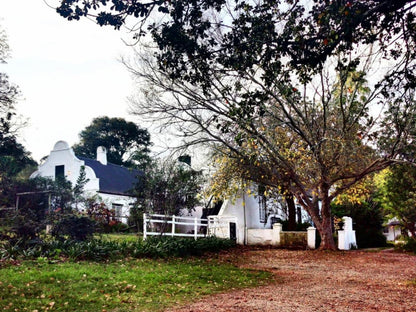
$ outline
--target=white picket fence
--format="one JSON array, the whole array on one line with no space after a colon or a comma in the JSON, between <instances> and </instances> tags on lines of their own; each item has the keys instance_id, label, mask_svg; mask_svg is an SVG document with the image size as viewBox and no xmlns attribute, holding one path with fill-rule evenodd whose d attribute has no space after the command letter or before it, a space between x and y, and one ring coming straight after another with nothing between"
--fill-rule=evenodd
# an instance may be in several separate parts
<instances>
[{"instance_id":1,"label":"white picket fence","mask_svg":"<svg viewBox=\"0 0 416 312\"><path fill-rule=\"evenodd\" d=\"M203 228L207 228L208 224L208 220L195 217L169 216L158 214L146 214L146 212L143 216L143 238L145 239L149 236L160 235L169 236L194 237L195 241L199 237L206 237L207 229L204 230ZM186 232L180 232L179 226L181 226L181 229L185 228ZM170 229L169 229L167 225L170 225ZM164 230L163 227L167 227Z\"/></svg>"}]
</instances>

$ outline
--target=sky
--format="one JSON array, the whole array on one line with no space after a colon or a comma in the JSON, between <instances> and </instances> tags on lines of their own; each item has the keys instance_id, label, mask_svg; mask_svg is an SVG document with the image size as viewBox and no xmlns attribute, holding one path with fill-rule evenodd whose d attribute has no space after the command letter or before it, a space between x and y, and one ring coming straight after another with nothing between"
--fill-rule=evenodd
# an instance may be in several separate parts
<instances>
[{"instance_id":1,"label":"sky","mask_svg":"<svg viewBox=\"0 0 416 312\"><path fill-rule=\"evenodd\" d=\"M132 50L123 42L122 38L128 40L132 35L125 30L116 31L109 27L101 27L88 20L68 21L60 16L42 0L0 0L0 25L6 32L11 52L11 56L6 64L0 64L0 71L9 74L9 81L18 85L22 94L16 106L18 113L28 120L28 126L21 130L20 141L37 161L49 154L56 142L60 140L67 141L70 146L80 141L78 135L96 117L101 116L120 117L137 122L128 112L128 98L133 92L133 81L124 66L119 60L123 56L127 56ZM57 0L45 0L51 4Z\"/></svg>"}]
</instances>

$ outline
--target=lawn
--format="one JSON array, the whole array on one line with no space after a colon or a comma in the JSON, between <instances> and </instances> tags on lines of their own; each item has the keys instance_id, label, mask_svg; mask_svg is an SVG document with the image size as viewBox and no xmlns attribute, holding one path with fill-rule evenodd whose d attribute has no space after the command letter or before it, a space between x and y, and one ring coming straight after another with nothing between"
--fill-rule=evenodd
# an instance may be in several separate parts
<instances>
[{"instance_id":1,"label":"lawn","mask_svg":"<svg viewBox=\"0 0 416 312\"><path fill-rule=\"evenodd\" d=\"M50 263L46 258L40 258L36 261L23 261L19 264L5 266L0 269L0 311L157 311L211 294L239 288L252 287L265 283L271 274L262 271L244 270L229 264L221 264L216 261L208 261L196 258L168 260L128 259L105 263L85 262L66 262Z\"/></svg>"}]
</instances>

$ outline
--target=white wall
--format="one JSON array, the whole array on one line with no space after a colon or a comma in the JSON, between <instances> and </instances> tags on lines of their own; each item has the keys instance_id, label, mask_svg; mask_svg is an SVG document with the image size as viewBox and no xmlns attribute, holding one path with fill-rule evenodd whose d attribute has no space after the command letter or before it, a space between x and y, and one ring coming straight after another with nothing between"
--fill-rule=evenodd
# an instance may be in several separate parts
<instances>
[{"instance_id":1,"label":"white wall","mask_svg":"<svg viewBox=\"0 0 416 312\"><path fill-rule=\"evenodd\" d=\"M31 175L31 179L37 176L52 178L50 179L55 179L55 167L58 166L64 165L65 173L65 178L72 183L72 186L74 186L80 174L81 167L84 166L85 167L86 177L89 181L84 188L85 191L91 191L95 192L99 190L99 179L95 175L94 171L90 167L86 166L84 162L76 157L73 151L65 141L58 141L55 145L53 149L48 157L43 164L39 166L38 170Z\"/></svg>"}]
</instances>

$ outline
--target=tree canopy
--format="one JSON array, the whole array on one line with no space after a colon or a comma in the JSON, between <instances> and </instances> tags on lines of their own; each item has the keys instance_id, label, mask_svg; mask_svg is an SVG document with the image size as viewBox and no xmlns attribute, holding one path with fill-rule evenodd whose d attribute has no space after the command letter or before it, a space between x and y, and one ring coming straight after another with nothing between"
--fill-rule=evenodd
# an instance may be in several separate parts
<instances>
[{"instance_id":1,"label":"tree canopy","mask_svg":"<svg viewBox=\"0 0 416 312\"><path fill-rule=\"evenodd\" d=\"M153 161L152 165L147 168L145 177L140 182L136 189L136 195L138 199L137 203L144 212L171 215L182 215L194 210L198 203L203 181L202 173L198 171L193 170L189 165L179 161L163 160Z\"/></svg>"},{"instance_id":2,"label":"tree canopy","mask_svg":"<svg viewBox=\"0 0 416 312\"><path fill-rule=\"evenodd\" d=\"M245 169L245 177L272 187L285 187L309 213L322 238L321 248L334 249L330 201L371 173L381 170L395 161L414 160L415 107L414 103L416 23L414 13L415 1L267 1L245 1L201 0L164 2L116 1L84 1L62 1L58 12L70 20L93 14L100 25L111 25L117 28L126 23L128 16L133 16L144 22L154 8L165 15L161 22L149 24L147 29L139 28L151 32L157 47L147 55L139 54L139 66L127 64L132 72L149 83L143 91L144 99L138 98L136 113L179 127L188 143L213 143L228 156L236 159Z\"/></svg>"},{"instance_id":3,"label":"tree canopy","mask_svg":"<svg viewBox=\"0 0 416 312\"><path fill-rule=\"evenodd\" d=\"M79 135L81 139L80 143L74 145L73 149L76 155L92 158L94 159L96 156L97 147L102 146L106 147L107 151L107 157L108 161L114 164L122 165L128 167L134 166L139 167L145 166L149 159L150 135L146 129L142 129L132 122L129 122L121 118L98 117L93 120L90 125L85 128Z\"/></svg>"},{"instance_id":4,"label":"tree canopy","mask_svg":"<svg viewBox=\"0 0 416 312\"><path fill-rule=\"evenodd\" d=\"M23 145L18 142L18 131L22 124L17 115L15 107L16 102L20 93L18 87L9 81L7 74L0 72L0 206L13 206L15 199L15 182L20 172L27 166L33 166L37 163L30 157L30 153L25 149ZM5 63L9 55L9 47L7 41L7 36L0 26L0 63Z\"/></svg>"},{"instance_id":5,"label":"tree canopy","mask_svg":"<svg viewBox=\"0 0 416 312\"><path fill-rule=\"evenodd\" d=\"M395 165L379 174L377 183L379 195L378 194L378 199L388 216L397 218L401 223L404 229L408 230L414 239L416 239L416 176L416 167L403 164Z\"/></svg>"}]
</instances>

